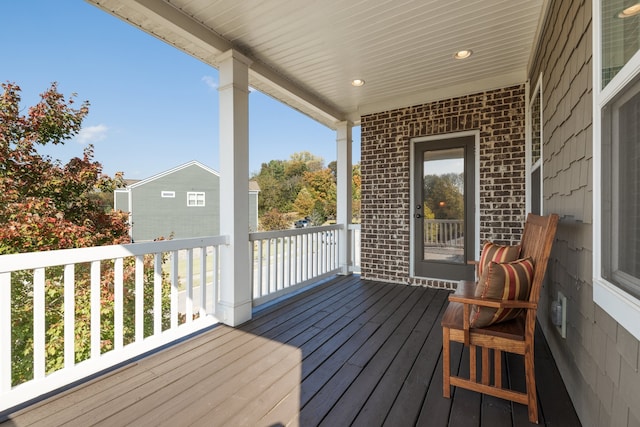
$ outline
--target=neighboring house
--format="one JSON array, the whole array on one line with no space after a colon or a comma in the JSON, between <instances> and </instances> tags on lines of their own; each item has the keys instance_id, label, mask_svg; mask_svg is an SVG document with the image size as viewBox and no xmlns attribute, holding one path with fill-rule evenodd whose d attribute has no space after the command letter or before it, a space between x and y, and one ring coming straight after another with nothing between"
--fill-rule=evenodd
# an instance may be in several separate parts
<instances>
[{"instance_id":1,"label":"neighboring house","mask_svg":"<svg viewBox=\"0 0 640 427\"><path fill-rule=\"evenodd\" d=\"M192 161L146 179L129 183L125 188L117 189L114 194L114 209L130 213L130 233L133 242L153 240L162 237L184 238L219 235L220 182L219 173L196 161ZM249 184L249 231L257 231L258 218L257 214L259 185L252 180Z\"/></svg>"}]
</instances>

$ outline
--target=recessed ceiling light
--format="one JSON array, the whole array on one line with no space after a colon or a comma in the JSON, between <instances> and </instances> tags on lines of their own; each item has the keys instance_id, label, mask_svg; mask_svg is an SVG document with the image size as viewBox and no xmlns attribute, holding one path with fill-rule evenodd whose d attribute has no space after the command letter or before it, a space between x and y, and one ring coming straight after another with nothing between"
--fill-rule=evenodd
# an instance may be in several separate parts
<instances>
[{"instance_id":1,"label":"recessed ceiling light","mask_svg":"<svg viewBox=\"0 0 640 427\"><path fill-rule=\"evenodd\" d=\"M365 83L365 81L361 79L354 79L351 81L351 85L355 87L360 87L364 85Z\"/></svg>"},{"instance_id":2,"label":"recessed ceiling light","mask_svg":"<svg viewBox=\"0 0 640 427\"><path fill-rule=\"evenodd\" d=\"M453 55L455 59L465 59L471 56L473 52L470 50L460 50Z\"/></svg>"},{"instance_id":3,"label":"recessed ceiling light","mask_svg":"<svg viewBox=\"0 0 640 427\"><path fill-rule=\"evenodd\" d=\"M634 16L640 14L640 3L636 3L636 4L626 8L619 13L618 16L620 18L626 18Z\"/></svg>"}]
</instances>

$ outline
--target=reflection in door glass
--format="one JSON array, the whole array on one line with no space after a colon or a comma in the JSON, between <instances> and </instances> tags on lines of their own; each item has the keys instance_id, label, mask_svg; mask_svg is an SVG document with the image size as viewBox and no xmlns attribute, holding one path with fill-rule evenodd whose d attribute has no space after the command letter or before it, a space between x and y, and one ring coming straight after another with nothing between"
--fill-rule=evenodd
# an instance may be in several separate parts
<instances>
[{"instance_id":1,"label":"reflection in door glass","mask_svg":"<svg viewBox=\"0 0 640 427\"><path fill-rule=\"evenodd\" d=\"M454 148L452 149L428 151L424 152L423 174L424 198L423 202L424 210L424 236L423 240L425 260L464 263L464 220L465 216L464 207L464 148Z\"/></svg>"}]
</instances>

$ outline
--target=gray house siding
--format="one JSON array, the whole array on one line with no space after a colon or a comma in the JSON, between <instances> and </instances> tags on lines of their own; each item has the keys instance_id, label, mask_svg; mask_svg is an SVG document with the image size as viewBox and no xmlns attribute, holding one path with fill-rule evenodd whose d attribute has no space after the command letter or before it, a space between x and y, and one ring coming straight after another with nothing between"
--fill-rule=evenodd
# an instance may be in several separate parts
<instances>
[{"instance_id":1,"label":"gray house siding","mask_svg":"<svg viewBox=\"0 0 640 427\"><path fill-rule=\"evenodd\" d=\"M114 193L114 207L116 210L120 210L124 212L129 212L129 191L124 189L117 189Z\"/></svg>"},{"instance_id":2,"label":"gray house siding","mask_svg":"<svg viewBox=\"0 0 640 427\"><path fill-rule=\"evenodd\" d=\"M585 426L615 426L640 425L640 401L639 342L593 301L592 272L593 194L592 114L592 3L587 1L552 1L550 5L530 76L533 85L542 72L543 101L544 211L560 213L561 219L549 267L548 283L542 292L538 317L557 364L580 419ZM567 338L563 339L550 321L549 307L559 290L567 297Z\"/></svg>"},{"instance_id":3,"label":"gray house siding","mask_svg":"<svg viewBox=\"0 0 640 427\"><path fill-rule=\"evenodd\" d=\"M117 190L114 195L114 208L130 213L131 233L133 241L148 241L163 237L184 238L219 235L220 189L219 177L216 172L197 162L191 162L131 185L125 189ZM249 190L249 223L248 231L257 231L257 212L259 187L253 182ZM188 194L190 193L198 193L203 205L188 206Z\"/></svg>"},{"instance_id":4,"label":"gray house siding","mask_svg":"<svg viewBox=\"0 0 640 427\"><path fill-rule=\"evenodd\" d=\"M167 238L171 235L175 238L185 238L201 236L211 236L219 234L219 177L199 166L194 164L131 189L132 195L131 220L133 228L132 236L134 241L145 240L152 240L161 236ZM187 206L187 196L189 192L195 192L204 193L204 206ZM162 192L173 192L174 197L162 197Z\"/></svg>"}]
</instances>

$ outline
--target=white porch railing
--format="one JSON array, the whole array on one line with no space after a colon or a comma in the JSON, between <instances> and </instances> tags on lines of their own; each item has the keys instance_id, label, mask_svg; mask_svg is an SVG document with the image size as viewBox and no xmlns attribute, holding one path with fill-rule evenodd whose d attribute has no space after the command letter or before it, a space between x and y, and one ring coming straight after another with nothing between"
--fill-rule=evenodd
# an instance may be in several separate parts
<instances>
[{"instance_id":1,"label":"white porch railing","mask_svg":"<svg viewBox=\"0 0 640 427\"><path fill-rule=\"evenodd\" d=\"M337 273L339 269L338 251L339 245L339 232L341 225L326 226L264 232L250 233L252 272L253 302L254 306L262 304L296 290L312 282Z\"/></svg>"},{"instance_id":2,"label":"white porch railing","mask_svg":"<svg viewBox=\"0 0 640 427\"><path fill-rule=\"evenodd\" d=\"M220 277L219 250L230 241L225 235L205 238L186 239L8 255L0 256L0 412L109 368L216 323L214 297L219 294ZM251 281L255 306L339 272L339 248L342 225L328 226L250 234L253 267ZM360 225L350 225L352 272L360 272ZM13 305L18 300L31 308L18 320ZM32 342L25 353L18 355L14 347L20 339ZM50 333L54 311L61 326L56 334Z\"/></svg>"},{"instance_id":3,"label":"white porch railing","mask_svg":"<svg viewBox=\"0 0 640 427\"><path fill-rule=\"evenodd\" d=\"M426 219L424 222L424 242L425 246L456 247L464 247L463 236L464 238L464 220L458 220Z\"/></svg>"},{"instance_id":4,"label":"white porch railing","mask_svg":"<svg viewBox=\"0 0 640 427\"><path fill-rule=\"evenodd\" d=\"M228 237L216 237L175 240L0 256L0 411L4 410L81 379L216 323L214 298L219 284L219 247L228 243ZM12 326L12 302L18 298L18 288L31 306L32 323L26 329L30 336L15 337L17 328ZM89 292L86 318L85 343L77 342L79 289ZM52 337L49 333L51 309L60 312L63 333L55 339L63 341L60 351L52 352ZM33 341L32 348L25 354L13 355L15 338ZM26 379L17 380L12 372L15 363L24 362L25 357L29 372ZM113 332L105 338L105 312ZM83 360L78 361L78 347L86 344ZM51 357L57 358L55 369L51 368ZM61 301L53 301L51 295L56 295ZM105 347L105 339L111 343Z\"/></svg>"}]
</instances>

